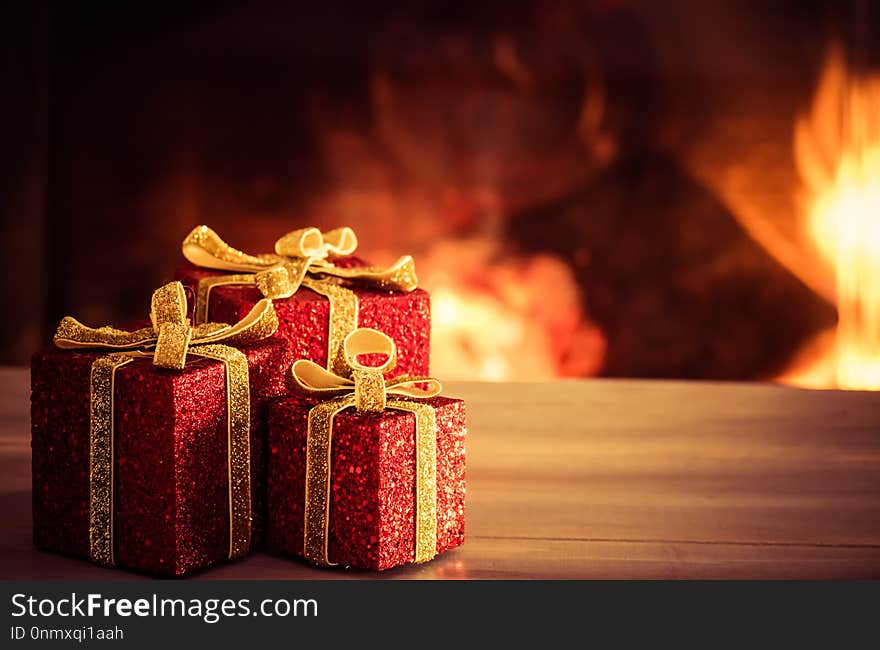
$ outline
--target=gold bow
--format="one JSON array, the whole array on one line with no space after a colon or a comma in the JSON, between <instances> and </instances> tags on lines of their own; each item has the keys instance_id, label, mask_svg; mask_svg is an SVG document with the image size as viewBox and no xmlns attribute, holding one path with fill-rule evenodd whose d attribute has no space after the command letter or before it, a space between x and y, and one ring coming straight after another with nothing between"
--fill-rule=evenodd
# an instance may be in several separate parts
<instances>
[{"instance_id":1,"label":"gold bow","mask_svg":"<svg viewBox=\"0 0 880 650\"><path fill-rule=\"evenodd\" d=\"M171 282L156 290L152 297L150 314L152 325L132 332L120 330L109 327L91 328L68 316L63 318L54 336L55 346L66 349L77 348L106 348L111 349L152 351L154 365L165 368L180 369L184 368L187 351L193 346L223 343L234 345L245 344L271 336L278 327L278 321L271 301L266 299L259 301L245 317L236 324L206 323L191 328L187 314L187 303L183 285L179 282Z\"/></svg>"},{"instance_id":2,"label":"gold bow","mask_svg":"<svg viewBox=\"0 0 880 650\"><path fill-rule=\"evenodd\" d=\"M243 274L204 279L200 282L196 313L197 322L207 320L207 304L210 288L222 284L255 284L265 298L278 299L290 297L303 285L313 288L309 279L326 281L331 278L354 281L365 287L406 291L413 291L418 285L413 258L407 254L387 268L374 266L345 268L333 265L333 258L351 255L357 248L357 237L350 227L339 228L324 233L313 227L292 231L275 242L275 254L250 255L229 246L210 227L202 225L193 229L182 243L182 252L186 259L197 266Z\"/></svg>"},{"instance_id":3,"label":"gold bow","mask_svg":"<svg viewBox=\"0 0 880 650\"><path fill-rule=\"evenodd\" d=\"M64 317L54 336L55 345L64 349L89 348L118 350L93 361L91 372L90 461L90 556L97 563L109 566L114 564L113 524L114 470L114 390L116 370L139 357L152 357L155 366L182 370L188 353L221 361L226 369L228 454L229 519L230 525L229 558L240 557L250 548L251 526L250 427L250 402L247 358L242 352L226 344L245 344L271 336L279 325L271 300L260 300L245 318L235 324L208 323L190 327L184 289L180 282L172 282L153 292L151 308L151 326L132 332L107 327L91 328L70 317Z\"/></svg>"},{"instance_id":4,"label":"gold bow","mask_svg":"<svg viewBox=\"0 0 880 650\"><path fill-rule=\"evenodd\" d=\"M309 411L308 422L306 472L304 546L304 556L312 562L323 565L331 565L328 554L329 500L331 469L330 465L333 421L336 414L353 405L360 411L381 411L385 408L413 412L416 418L416 508L415 562L424 562L436 556L437 525L436 502L436 442L437 430L435 409L430 405L397 399L387 400L388 394L415 399L426 399L438 395L441 390L440 382L434 378L399 377L386 381L383 375L394 367L396 356L396 346L391 338L377 330L362 328L350 333L343 342L344 358L351 371L344 376L333 374L310 360L297 360L291 368L288 384L292 392L323 400ZM365 354L378 354L388 356L382 365L374 367L362 365L357 358Z\"/></svg>"},{"instance_id":5,"label":"gold bow","mask_svg":"<svg viewBox=\"0 0 880 650\"><path fill-rule=\"evenodd\" d=\"M198 282L196 294L195 321L201 323L208 321L210 293L214 287L226 285L255 285L266 299L280 299L290 297L302 286L328 298L330 304L328 336L327 368L339 374L347 370L340 350L344 337L358 327L358 295L340 283L347 282L370 288L406 291L413 291L418 285L413 258L408 255L400 257L391 267L361 267L343 268L334 265L333 259L353 254L357 246L357 238L352 228L344 227L324 233L313 227L292 231L275 242L275 254L251 255L231 247L210 228L203 225L193 229L182 243L182 251L186 259L197 266L234 272L228 275L207 277Z\"/></svg>"}]
</instances>

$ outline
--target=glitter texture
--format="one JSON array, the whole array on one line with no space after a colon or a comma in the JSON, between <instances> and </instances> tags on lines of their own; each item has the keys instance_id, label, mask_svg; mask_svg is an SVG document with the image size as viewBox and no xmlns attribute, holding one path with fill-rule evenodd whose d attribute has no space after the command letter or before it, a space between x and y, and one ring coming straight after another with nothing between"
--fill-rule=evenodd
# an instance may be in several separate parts
<instances>
[{"instance_id":1,"label":"glitter texture","mask_svg":"<svg viewBox=\"0 0 880 650\"><path fill-rule=\"evenodd\" d=\"M351 290L326 282L307 280L302 285L327 298L329 302L327 345L329 360L328 369L335 374L344 374L348 372L348 365L344 357L343 343L346 336L357 328L359 308L357 295Z\"/></svg>"},{"instance_id":2,"label":"glitter texture","mask_svg":"<svg viewBox=\"0 0 880 650\"><path fill-rule=\"evenodd\" d=\"M190 248L197 253L203 253L209 258L214 258L232 267L243 265L259 268L266 265L272 265L278 261L278 256L269 254L263 255L250 255L239 250L233 248L227 244L209 227L202 225L193 229L185 239L182 246L185 255Z\"/></svg>"},{"instance_id":3,"label":"glitter texture","mask_svg":"<svg viewBox=\"0 0 880 650\"><path fill-rule=\"evenodd\" d=\"M465 519L465 409L463 401L444 397L436 397L424 401L390 400L397 406L406 405L417 411L424 405L436 416L436 463L428 463L428 456L416 459L416 413L389 409L382 412L359 412L350 407L334 416L330 451L331 475L326 493L329 517L328 554L330 562L366 569L381 570L424 559L463 544ZM306 494L306 445L310 410L318 403L314 400L299 398L279 399L270 406L269 429L269 542L271 547L289 554L303 556ZM416 473L436 470L436 500L421 494L418 504L415 497ZM416 541L430 534L428 524L436 527L436 548L426 549ZM429 455L432 445L419 445Z\"/></svg>"},{"instance_id":4,"label":"glitter texture","mask_svg":"<svg viewBox=\"0 0 880 650\"><path fill-rule=\"evenodd\" d=\"M193 353L220 361L226 366L227 424L227 478L230 520L229 537L229 558L243 557L251 545L252 504L250 466L250 401L247 357L240 351L225 345L204 345L196 348Z\"/></svg>"},{"instance_id":5,"label":"glitter texture","mask_svg":"<svg viewBox=\"0 0 880 650\"><path fill-rule=\"evenodd\" d=\"M150 358L138 358L116 370L114 399L115 441L113 452L113 558L118 566L156 574L179 575L226 559L230 554L229 498L240 498L240 491L230 485L226 372L222 361L197 357L192 347L184 370L176 371L154 367ZM49 349L32 358L32 420L34 540L37 547L88 558L90 554L90 466L89 451L91 367L96 358L107 357L106 351L86 352ZM272 338L242 348L249 367L250 440L233 442L232 463L243 456L242 444L250 446L251 510L253 520L253 543L261 539L265 518L265 408L270 399L284 393L284 374L292 360L286 346ZM234 554L239 554L243 537L233 534ZM241 530L241 523L233 522L232 531ZM215 346L200 346L206 353Z\"/></svg>"},{"instance_id":6,"label":"glitter texture","mask_svg":"<svg viewBox=\"0 0 880 650\"><path fill-rule=\"evenodd\" d=\"M394 400L388 403L389 408L409 411L415 414L416 420L415 432L416 438L416 486L416 520L415 562L426 562L436 555L437 514L436 499L437 492L436 475L437 451L436 414L432 406L425 404L419 404L402 400Z\"/></svg>"},{"instance_id":7,"label":"glitter texture","mask_svg":"<svg viewBox=\"0 0 880 650\"><path fill-rule=\"evenodd\" d=\"M99 343L104 344L111 340L116 342L115 347L122 348L136 348L155 341L156 335L152 327L147 327L132 331L123 331L107 326L96 328L92 328L84 325L72 317L66 316L61 321L56 330L55 337L56 342L75 341L86 345Z\"/></svg>"},{"instance_id":8,"label":"glitter texture","mask_svg":"<svg viewBox=\"0 0 880 650\"><path fill-rule=\"evenodd\" d=\"M333 421L337 412L353 404L353 398L345 397L316 405L309 413L307 438L304 523L305 527L304 547L303 555L316 563L330 564L327 533L329 516L332 439Z\"/></svg>"},{"instance_id":9,"label":"glitter texture","mask_svg":"<svg viewBox=\"0 0 880 650\"><path fill-rule=\"evenodd\" d=\"M355 368L352 373L355 386L355 406L360 411L382 412L386 407L386 395L384 379L380 371L367 368Z\"/></svg>"},{"instance_id":10,"label":"glitter texture","mask_svg":"<svg viewBox=\"0 0 880 650\"><path fill-rule=\"evenodd\" d=\"M430 298L428 293L418 288L410 292L357 288L351 287L358 300L357 326L377 329L391 336L397 345L398 359L396 367L386 376L429 375ZM274 336L288 340L293 358L311 360L326 367L329 347L330 304L327 298L303 285L291 298L273 300L280 327ZM249 275L251 286L221 283L220 279L211 292L209 321L238 322L263 295L253 284L253 276ZM187 265L178 269L175 277L186 285L189 296L195 297L200 279L211 277L229 278L237 276L218 276L218 271ZM339 266L358 266L364 263L352 256L334 262ZM337 339L345 334L336 334Z\"/></svg>"},{"instance_id":11,"label":"glitter texture","mask_svg":"<svg viewBox=\"0 0 880 650\"><path fill-rule=\"evenodd\" d=\"M90 552L92 560L101 565L110 566L114 564L112 519L113 515L114 456L113 433L114 394L116 369L131 362L132 358L119 353L96 358L91 367L91 401L90 420L89 465L90 504L89 513Z\"/></svg>"}]
</instances>

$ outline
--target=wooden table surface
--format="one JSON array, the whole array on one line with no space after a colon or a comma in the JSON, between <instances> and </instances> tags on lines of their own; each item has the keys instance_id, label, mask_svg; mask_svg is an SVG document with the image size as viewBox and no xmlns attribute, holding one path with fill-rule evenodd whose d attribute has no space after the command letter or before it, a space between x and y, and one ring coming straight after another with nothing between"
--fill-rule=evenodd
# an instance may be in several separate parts
<instances>
[{"instance_id":1,"label":"wooden table surface","mask_svg":"<svg viewBox=\"0 0 880 650\"><path fill-rule=\"evenodd\" d=\"M196 574L195 579L432 578L603 578L607 579L880 578L880 394L806 391L764 384L610 380L588 380L538 384L451 383L444 392L467 399L469 416L468 453L467 540L464 546L427 564L396 569L379 574L314 568L286 558L262 553ZM135 574L98 568L87 562L36 551L31 544L28 374L25 369L0 369L0 578L133 578Z\"/></svg>"}]
</instances>

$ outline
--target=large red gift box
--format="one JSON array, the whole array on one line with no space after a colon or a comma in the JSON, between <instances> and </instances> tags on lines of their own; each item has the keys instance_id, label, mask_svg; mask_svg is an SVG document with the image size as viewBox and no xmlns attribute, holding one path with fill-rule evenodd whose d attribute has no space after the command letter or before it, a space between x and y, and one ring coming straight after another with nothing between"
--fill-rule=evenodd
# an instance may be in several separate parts
<instances>
[{"instance_id":1,"label":"large red gift box","mask_svg":"<svg viewBox=\"0 0 880 650\"><path fill-rule=\"evenodd\" d=\"M230 546L227 397L226 372L223 362L190 354L182 371L155 367L149 358L134 359L116 372L114 396L113 546L115 565L154 574L180 575L227 559ZM90 379L92 363L108 351L73 351L54 348L35 354L32 360L32 430L34 542L40 548L88 558L90 554ZM270 338L240 347L247 359L250 394L250 447L252 546L265 536L266 411L269 400L285 391L283 377L292 360L285 342Z\"/></svg>"},{"instance_id":2,"label":"large red gift box","mask_svg":"<svg viewBox=\"0 0 880 650\"><path fill-rule=\"evenodd\" d=\"M397 344L398 358L396 367L388 376L411 375L423 376L429 374L430 322L430 297L427 291L418 288L410 292L361 288L350 284L345 286L353 291L358 299L358 326L380 330L390 336ZM321 365L327 365L330 304L327 298L302 285L292 297L273 300L279 324L275 337L286 340L295 359L309 359ZM208 322L239 322L263 296L255 286L233 285L214 286L210 293ZM177 269L175 278L187 286L191 297L196 294L199 281L205 278L223 275L221 271L203 268L188 264ZM341 266L356 266L362 263L353 258L336 262Z\"/></svg>"},{"instance_id":3,"label":"large red gift box","mask_svg":"<svg viewBox=\"0 0 880 650\"><path fill-rule=\"evenodd\" d=\"M332 427L328 540L329 560L337 564L365 569L382 570L413 562L415 551L415 485L416 459L415 440L416 416L410 412L388 409L379 413L357 411L352 407L336 415ZM306 449L309 412L316 402L308 398L292 397L275 401L269 408L269 503L268 542L270 547L288 554L304 556ZM464 542L465 522L465 403L458 399L435 397L421 402L434 407L437 423L437 554L459 546Z\"/></svg>"}]
</instances>

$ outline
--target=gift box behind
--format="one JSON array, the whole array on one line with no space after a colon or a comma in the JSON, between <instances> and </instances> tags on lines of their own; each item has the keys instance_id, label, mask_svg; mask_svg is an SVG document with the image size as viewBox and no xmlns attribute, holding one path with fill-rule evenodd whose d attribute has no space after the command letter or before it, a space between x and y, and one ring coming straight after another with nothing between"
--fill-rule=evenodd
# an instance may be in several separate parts
<instances>
[{"instance_id":1,"label":"gift box behind","mask_svg":"<svg viewBox=\"0 0 880 650\"><path fill-rule=\"evenodd\" d=\"M156 368L148 359L136 359L118 370L115 383L114 492L113 498L115 563L119 566L152 573L178 575L227 559L229 547L228 455L225 366L219 361L189 355L183 371ZM32 430L34 542L40 548L89 558L90 430L90 376L92 362L105 352L76 352L51 348L32 358ZM284 392L283 375L292 360L284 342L268 339L242 348L249 365L253 545L263 537L265 514L265 467L266 409L269 399Z\"/></svg>"},{"instance_id":2,"label":"gift box behind","mask_svg":"<svg viewBox=\"0 0 880 650\"><path fill-rule=\"evenodd\" d=\"M396 367L388 376L410 375L425 376L429 374L430 334L430 296L425 290L415 288L412 292L351 288L358 298L358 326L377 329L389 335L397 344L398 358ZM300 287L291 298L273 300L280 326L274 336L288 340L294 359L308 359L322 365L327 364L330 305L327 298L305 287ZM238 322L263 297L254 286L223 285L212 288L210 295L208 320L215 322ZM194 297L200 279L222 275L220 271L189 265L179 267L174 277L184 284ZM352 266L353 260L344 260L339 263L345 262Z\"/></svg>"},{"instance_id":3,"label":"gift box behind","mask_svg":"<svg viewBox=\"0 0 880 650\"><path fill-rule=\"evenodd\" d=\"M351 407L335 416L332 434L329 533L329 558L333 563L367 569L382 570L414 561L415 547L415 417L413 413L389 409L379 413L358 412ZM268 537L270 548L302 557L304 548L304 528L306 453L308 414L315 402L301 397L276 400L269 408L269 506ZM465 405L463 401L444 397L423 400L435 408L437 423L437 553L463 544L465 523Z\"/></svg>"}]
</instances>

